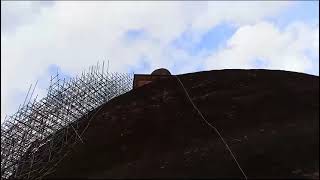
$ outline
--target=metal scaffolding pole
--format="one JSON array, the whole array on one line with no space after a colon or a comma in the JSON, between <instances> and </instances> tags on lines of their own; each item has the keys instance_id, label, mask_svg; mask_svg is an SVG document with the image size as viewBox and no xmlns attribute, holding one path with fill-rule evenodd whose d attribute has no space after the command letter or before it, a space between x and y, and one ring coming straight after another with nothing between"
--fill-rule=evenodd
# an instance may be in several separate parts
<instances>
[{"instance_id":1,"label":"metal scaffolding pole","mask_svg":"<svg viewBox=\"0 0 320 180\"><path fill-rule=\"evenodd\" d=\"M87 72L83 71L79 77L77 76L66 81L60 79L58 71L55 76L51 76L47 96L37 101L32 99L37 82L32 90L32 85L30 85L27 95L23 103L13 115L6 117L4 121L1 125L1 177L4 178L16 177L14 178L40 179L46 175L54 171L59 162L68 154L73 146L77 143L84 143L82 139L82 135L78 120L91 117L90 112L100 106L112 99L132 89L133 76L131 74L109 73L109 62L108 60L107 73L104 72L104 60L102 64L98 62L96 66L91 66Z\"/></svg>"}]
</instances>

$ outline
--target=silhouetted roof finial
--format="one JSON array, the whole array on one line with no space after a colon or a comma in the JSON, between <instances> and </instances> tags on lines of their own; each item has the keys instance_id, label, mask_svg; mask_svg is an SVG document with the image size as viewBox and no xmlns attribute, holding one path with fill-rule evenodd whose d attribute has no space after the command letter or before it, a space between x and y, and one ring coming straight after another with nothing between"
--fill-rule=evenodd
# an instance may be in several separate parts
<instances>
[{"instance_id":1,"label":"silhouetted roof finial","mask_svg":"<svg viewBox=\"0 0 320 180\"><path fill-rule=\"evenodd\" d=\"M171 75L171 73L169 72L170 71L164 68L159 68L161 69L157 69L152 72L151 75Z\"/></svg>"}]
</instances>

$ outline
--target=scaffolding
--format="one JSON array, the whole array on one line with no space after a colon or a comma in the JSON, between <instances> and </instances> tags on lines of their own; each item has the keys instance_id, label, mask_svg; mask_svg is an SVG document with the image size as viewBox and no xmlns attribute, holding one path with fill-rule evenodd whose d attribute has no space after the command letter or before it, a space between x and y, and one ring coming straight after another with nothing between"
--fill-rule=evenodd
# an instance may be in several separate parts
<instances>
[{"instance_id":1,"label":"scaffolding","mask_svg":"<svg viewBox=\"0 0 320 180\"><path fill-rule=\"evenodd\" d=\"M31 85L23 104L19 107L17 112L11 116L7 117L1 125L1 178L18 178L39 179L53 172L58 163L69 153L71 148L77 143L83 143L82 136L85 130L84 123L81 124L82 120L91 118L99 109L103 104L116 97L132 89L133 79L133 75L124 73L114 73L104 72L104 62L100 65L91 66L87 72L82 72L81 76L77 76L68 80L60 78L58 72L55 76L51 76L50 83L47 94L45 97L37 101L37 96L32 99L35 87L35 85L30 94Z\"/></svg>"}]
</instances>

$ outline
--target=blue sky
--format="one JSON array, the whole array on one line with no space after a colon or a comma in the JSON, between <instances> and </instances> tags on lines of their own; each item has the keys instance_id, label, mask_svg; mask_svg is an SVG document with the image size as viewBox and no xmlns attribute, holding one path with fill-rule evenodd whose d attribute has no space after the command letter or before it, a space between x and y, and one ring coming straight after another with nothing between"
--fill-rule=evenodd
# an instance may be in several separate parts
<instances>
[{"instance_id":1,"label":"blue sky","mask_svg":"<svg viewBox=\"0 0 320 180\"><path fill-rule=\"evenodd\" d=\"M1 6L1 102L1 119L7 114L12 114L23 101L30 84L38 81L36 92L40 97L45 95L51 75L55 73L57 69L62 76L67 77L73 76L99 61L110 60L110 71L142 73L151 73L154 69L162 67L169 69L173 74L177 74L216 69L251 69L258 68L287 70L319 75L319 1L262 1L240 2L230 1L194 2L190 1L160 2L123 2L73 2L53 1L47 2L25 1L2 1Z\"/></svg>"},{"instance_id":2,"label":"blue sky","mask_svg":"<svg viewBox=\"0 0 320 180\"><path fill-rule=\"evenodd\" d=\"M319 1L297 1L296 3L289 8L281 12L280 16L272 18L270 18L270 20L275 22L281 27L283 27L289 24L290 22L295 21L302 21L310 24L314 23L319 20Z\"/></svg>"},{"instance_id":3,"label":"blue sky","mask_svg":"<svg viewBox=\"0 0 320 180\"><path fill-rule=\"evenodd\" d=\"M201 38L199 42L189 44L188 42L189 42L191 38L191 35L187 33L189 32L184 32L181 36L174 40L172 44L177 48L180 48L185 50L191 55L195 55L201 51L205 50L212 51L216 50L219 46L224 46L228 39L236 30L236 28L231 25L227 23L222 23L208 30L208 32L204 33Z\"/></svg>"}]
</instances>

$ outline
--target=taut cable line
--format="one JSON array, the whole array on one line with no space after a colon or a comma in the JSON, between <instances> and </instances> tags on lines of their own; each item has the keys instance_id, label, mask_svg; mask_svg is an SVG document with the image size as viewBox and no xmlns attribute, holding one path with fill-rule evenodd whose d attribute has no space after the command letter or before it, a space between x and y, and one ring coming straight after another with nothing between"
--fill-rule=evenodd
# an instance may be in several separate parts
<instances>
[{"instance_id":1,"label":"taut cable line","mask_svg":"<svg viewBox=\"0 0 320 180\"><path fill-rule=\"evenodd\" d=\"M179 76L174 75L174 76L177 80L183 89L187 97L193 106L206 124L212 128L218 135L224 144L237 165L243 175L246 180L247 178L247 177L237 160L232 151L220 133L217 128L207 121L201 112L196 106L193 102L189 95L189 94L181 81L178 77Z\"/></svg>"}]
</instances>

